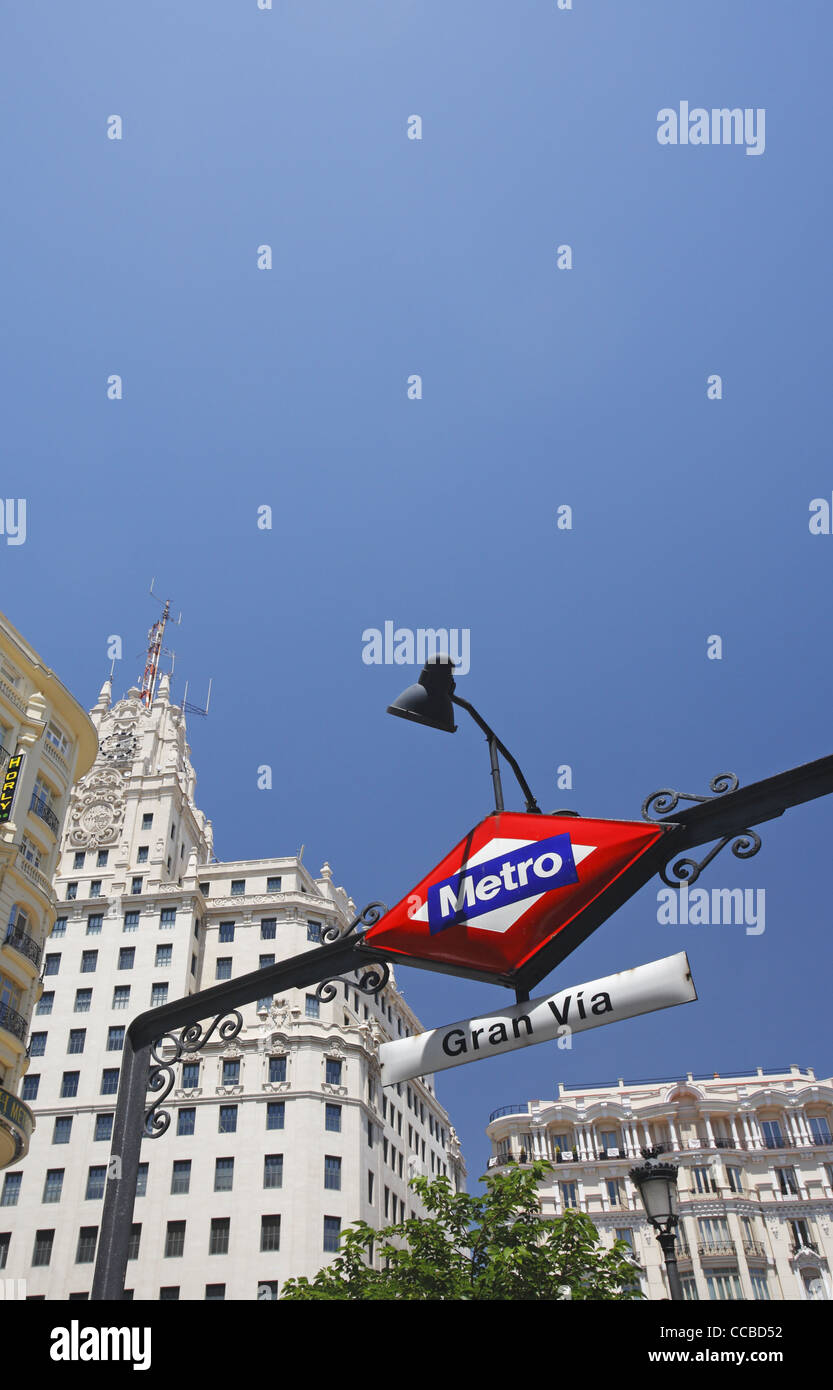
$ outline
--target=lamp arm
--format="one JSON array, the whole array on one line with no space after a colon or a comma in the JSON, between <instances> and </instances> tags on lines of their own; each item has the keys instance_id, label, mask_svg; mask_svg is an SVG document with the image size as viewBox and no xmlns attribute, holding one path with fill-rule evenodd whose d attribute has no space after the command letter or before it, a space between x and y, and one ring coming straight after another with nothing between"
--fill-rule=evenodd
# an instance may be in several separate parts
<instances>
[{"instance_id":1,"label":"lamp arm","mask_svg":"<svg viewBox=\"0 0 833 1390\"><path fill-rule=\"evenodd\" d=\"M455 694L450 695L452 703L465 709L487 736L491 746L495 747L501 752L513 771L526 799L526 811L532 813L541 814L540 808L516 760L490 727L470 703ZM497 809L501 810L503 806L498 805Z\"/></svg>"}]
</instances>

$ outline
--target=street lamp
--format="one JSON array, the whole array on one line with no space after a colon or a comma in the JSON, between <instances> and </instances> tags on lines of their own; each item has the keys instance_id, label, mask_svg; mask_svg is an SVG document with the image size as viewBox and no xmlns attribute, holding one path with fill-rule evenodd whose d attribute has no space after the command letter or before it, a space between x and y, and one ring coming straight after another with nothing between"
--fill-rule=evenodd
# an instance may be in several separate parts
<instances>
[{"instance_id":1,"label":"street lamp","mask_svg":"<svg viewBox=\"0 0 833 1390\"><path fill-rule=\"evenodd\" d=\"M514 757L471 704L454 693L456 687L453 675L454 664L448 655L438 653L427 660L417 682L403 691L387 709L388 713L450 733L456 732L453 709L455 705L466 710L486 735L489 747L496 813L504 812L504 804L498 757L498 752L502 753L514 772L525 797L527 813L541 814L540 809Z\"/></svg>"},{"instance_id":2,"label":"street lamp","mask_svg":"<svg viewBox=\"0 0 833 1390\"><path fill-rule=\"evenodd\" d=\"M642 1165L631 1169L629 1175L638 1190L649 1221L656 1231L663 1253L672 1301L684 1301L684 1296L675 1257L675 1238L679 1215L677 1186L678 1168L673 1163L657 1161L661 1148L650 1148L641 1151L646 1162Z\"/></svg>"}]
</instances>

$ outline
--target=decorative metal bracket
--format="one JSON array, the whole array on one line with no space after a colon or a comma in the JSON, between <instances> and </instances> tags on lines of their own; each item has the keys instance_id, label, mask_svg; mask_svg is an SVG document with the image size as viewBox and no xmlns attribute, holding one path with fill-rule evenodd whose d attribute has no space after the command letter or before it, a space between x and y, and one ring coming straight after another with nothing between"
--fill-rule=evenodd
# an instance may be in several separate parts
<instances>
[{"instance_id":1,"label":"decorative metal bracket","mask_svg":"<svg viewBox=\"0 0 833 1390\"><path fill-rule=\"evenodd\" d=\"M688 885L695 883L704 868L730 843L735 856L742 859L752 858L761 849L762 841L755 831L746 829L724 836L700 862L687 857L680 858L671 865L666 864L660 871L661 880L669 887L678 888L684 883ZM711 796L684 793L671 789L660 789L647 797L642 806L642 818L649 822L668 820L680 801L705 803L738 789L739 780L733 772L716 775L710 782ZM674 875L673 879L669 877L669 872Z\"/></svg>"},{"instance_id":2,"label":"decorative metal bracket","mask_svg":"<svg viewBox=\"0 0 833 1390\"><path fill-rule=\"evenodd\" d=\"M229 1013L219 1013L202 1033L202 1024L192 1024L182 1029L179 1034L169 1033L162 1035L151 1047L152 1066L148 1076L147 1091L161 1093L145 1115L144 1135L149 1138L158 1138L168 1130L171 1118L170 1112L162 1108L175 1085L175 1068L185 1053L201 1051L217 1029L219 1038L227 1042L238 1036L244 1023L240 1011L235 1010ZM161 1050L167 1042L173 1046L174 1054L168 1058L161 1056Z\"/></svg>"},{"instance_id":3,"label":"decorative metal bracket","mask_svg":"<svg viewBox=\"0 0 833 1390\"><path fill-rule=\"evenodd\" d=\"M364 907L347 927L342 932L336 924L323 930L321 939L323 944L330 944L354 934L360 935L363 930L374 925L388 910L387 904L380 901L374 901ZM390 965L385 962L376 962L369 966L357 981L351 983L358 992L373 996L386 986L390 978ZM331 979L319 983L315 992L320 1002L330 1003L337 995L337 982Z\"/></svg>"}]
</instances>

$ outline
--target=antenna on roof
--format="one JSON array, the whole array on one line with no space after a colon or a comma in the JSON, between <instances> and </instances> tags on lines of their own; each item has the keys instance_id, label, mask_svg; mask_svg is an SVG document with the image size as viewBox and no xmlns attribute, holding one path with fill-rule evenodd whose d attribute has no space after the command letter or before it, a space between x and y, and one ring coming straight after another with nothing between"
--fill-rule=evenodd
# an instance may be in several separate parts
<instances>
[{"instance_id":1,"label":"antenna on roof","mask_svg":"<svg viewBox=\"0 0 833 1390\"><path fill-rule=\"evenodd\" d=\"M181 622L181 612L177 619L171 619L170 600L164 600L162 615L152 626L148 634L148 644L146 662L142 678L141 693L141 701L148 709L152 704L157 684L160 656L163 651L175 658L175 654L161 645L166 625L170 620L177 625ZM150 593L158 602L162 602L154 592L155 577L151 580Z\"/></svg>"},{"instance_id":2,"label":"antenna on roof","mask_svg":"<svg viewBox=\"0 0 833 1390\"><path fill-rule=\"evenodd\" d=\"M201 707L192 703L187 700L188 687L188 683L186 682L182 705L183 712L199 715L204 718L207 714L209 709L212 684L212 679L209 679L207 699L205 707Z\"/></svg>"}]
</instances>

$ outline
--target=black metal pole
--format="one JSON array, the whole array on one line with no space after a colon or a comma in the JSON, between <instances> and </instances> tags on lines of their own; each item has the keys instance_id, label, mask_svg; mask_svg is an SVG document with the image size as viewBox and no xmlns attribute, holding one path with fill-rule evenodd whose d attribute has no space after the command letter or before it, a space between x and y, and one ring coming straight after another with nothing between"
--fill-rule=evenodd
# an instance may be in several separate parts
<instances>
[{"instance_id":1,"label":"black metal pole","mask_svg":"<svg viewBox=\"0 0 833 1390\"><path fill-rule=\"evenodd\" d=\"M467 701L452 693L450 697L453 704L465 709L485 733L489 742L490 753L494 780L496 761L496 749L502 753L513 770L526 799L526 810L532 813L541 814L538 804L516 760L475 708ZM503 810L502 792L497 810ZM497 784L499 788L499 771ZM498 798L496 786L496 802Z\"/></svg>"},{"instance_id":2,"label":"black metal pole","mask_svg":"<svg viewBox=\"0 0 833 1390\"><path fill-rule=\"evenodd\" d=\"M493 735L489 735L488 739L495 803L495 809L498 814L504 811L504 803L498 756L497 742Z\"/></svg>"},{"instance_id":3,"label":"black metal pole","mask_svg":"<svg viewBox=\"0 0 833 1390\"><path fill-rule=\"evenodd\" d=\"M112 1301L123 1299L141 1143L145 1130L146 1099L151 1045L173 1030L193 1025L213 1014L219 1015L284 988L299 988L376 964L381 958L362 946L360 937L350 936L267 967L150 1010L134 1018L126 1032L114 1124L113 1136L91 1299Z\"/></svg>"},{"instance_id":4,"label":"black metal pole","mask_svg":"<svg viewBox=\"0 0 833 1390\"><path fill-rule=\"evenodd\" d=\"M663 1232L658 1232L658 1239L662 1249L667 1273L671 1300L676 1301L685 1301L677 1264L675 1250L675 1242L676 1236L674 1230Z\"/></svg>"}]
</instances>

